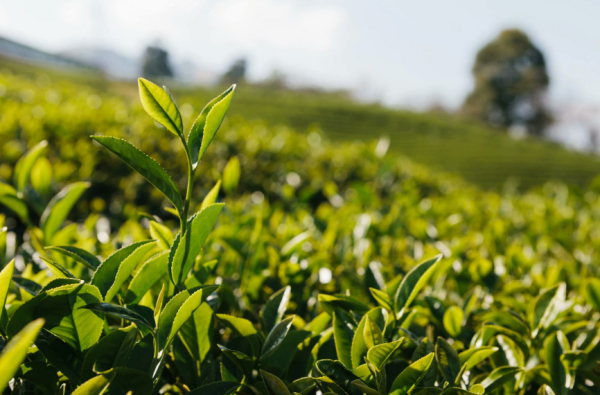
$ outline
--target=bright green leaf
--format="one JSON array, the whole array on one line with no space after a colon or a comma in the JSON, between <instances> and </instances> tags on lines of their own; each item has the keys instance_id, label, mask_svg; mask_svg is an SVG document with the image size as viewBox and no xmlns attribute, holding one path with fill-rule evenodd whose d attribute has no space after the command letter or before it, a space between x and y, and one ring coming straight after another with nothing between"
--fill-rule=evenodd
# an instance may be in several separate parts
<instances>
[{"instance_id":1,"label":"bright green leaf","mask_svg":"<svg viewBox=\"0 0 600 395\"><path fill-rule=\"evenodd\" d=\"M86 182L77 182L67 186L51 199L43 213L40 220L40 226L44 235L44 241L46 245L50 245L53 236L58 231L74 205L86 189L89 188L90 184Z\"/></svg>"},{"instance_id":2,"label":"bright green leaf","mask_svg":"<svg viewBox=\"0 0 600 395\"><path fill-rule=\"evenodd\" d=\"M232 85L231 87L207 104L196 120L191 129L187 140L192 160L194 170L201 160L217 132L229 107L236 85Z\"/></svg>"},{"instance_id":3,"label":"bright green leaf","mask_svg":"<svg viewBox=\"0 0 600 395\"><path fill-rule=\"evenodd\" d=\"M152 118L164 126L169 131L177 136L183 136L183 122L179 111L176 105L172 99L168 91L143 78L139 78L138 81L140 98L144 109Z\"/></svg>"},{"instance_id":4,"label":"bright green leaf","mask_svg":"<svg viewBox=\"0 0 600 395\"><path fill-rule=\"evenodd\" d=\"M28 348L32 345L44 324L44 320L38 319L27 324L21 331L11 337L10 341L4 347L0 356L0 392L3 392L10 380L11 380L26 356Z\"/></svg>"},{"instance_id":5,"label":"bright green leaf","mask_svg":"<svg viewBox=\"0 0 600 395\"><path fill-rule=\"evenodd\" d=\"M434 358L434 353L431 353L426 356L418 360L410 365L399 374L392 384L389 395L405 395L410 393L420 382L425 376Z\"/></svg>"},{"instance_id":6,"label":"bright green leaf","mask_svg":"<svg viewBox=\"0 0 600 395\"><path fill-rule=\"evenodd\" d=\"M406 308L408 308L418 295L422 288L426 285L436 269L443 255L440 254L433 258L419 264L406 274L396 292L394 300L394 308L397 316L401 316Z\"/></svg>"},{"instance_id":7,"label":"bright green leaf","mask_svg":"<svg viewBox=\"0 0 600 395\"><path fill-rule=\"evenodd\" d=\"M123 284L129 277L133 270L135 269L146 254L155 247L156 241L150 240L146 240L121 248L108 257L97 269L91 281L93 285L97 286L104 297L104 301L110 302L120 289Z\"/></svg>"},{"instance_id":8,"label":"bright green leaf","mask_svg":"<svg viewBox=\"0 0 600 395\"><path fill-rule=\"evenodd\" d=\"M223 203L208 206L189 219L186 233L181 240L178 234L173 243L169 256L169 273L174 284L179 284L185 280L210 232L214 226L223 207ZM187 252L187 257L183 262Z\"/></svg>"},{"instance_id":9,"label":"bright green leaf","mask_svg":"<svg viewBox=\"0 0 600 395\"><path fill-rule=\"evenodd\" d=\"M14 184L17 190L21 193L25 188L26 184L30 176L31 171L35 163L41 155L45 152L47 145L47 141L44 140L25 153L19 160L15 166L14 177Z\"/></svg>"}]
</instances>

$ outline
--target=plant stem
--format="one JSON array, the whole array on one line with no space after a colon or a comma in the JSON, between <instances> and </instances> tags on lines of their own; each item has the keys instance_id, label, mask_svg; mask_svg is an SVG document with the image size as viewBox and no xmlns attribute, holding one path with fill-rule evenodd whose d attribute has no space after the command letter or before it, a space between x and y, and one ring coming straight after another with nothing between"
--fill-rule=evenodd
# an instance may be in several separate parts
<instances>
[{"instance_id":1,"label":"plant stem","mask_svg":"<svg viewBox=\"0 0 600 395\"><path fill-rule=\"evenodd\" d=\"M192 166L192 161L189 148L183 136L181 136L181 140L185 149L188 168L187 188L183 211L180 217L180 236L182 242L184 237L188 238L188 239L185 245L185 249L182 264L182 269L184 267L188 257L189 251L189 239L187 233L187 227L189 208L192 196L193 184L193 180L195 172ZM179 290L179 286L183 275L183 270L180 270L177 281L175 285L176 289Z\"/></svg>"}]
</instances>

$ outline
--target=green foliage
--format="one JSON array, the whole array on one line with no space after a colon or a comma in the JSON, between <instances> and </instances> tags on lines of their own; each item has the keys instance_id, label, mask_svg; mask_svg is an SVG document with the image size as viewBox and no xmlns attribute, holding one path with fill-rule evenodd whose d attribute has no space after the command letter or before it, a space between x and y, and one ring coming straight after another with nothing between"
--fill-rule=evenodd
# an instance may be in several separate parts
<instances>
[{"instance_id":1,"label":"green foliage","mask_svg":"<svg viewBox=\"0 0 600 395\"><path fill-rule=\"evenodd\" d=\"M18 245L7 250L4 230L0 235L3 269L0 273L0 346L17 341L31 322L44 322L27 353L12 360L10 392L17 394L235 394L361 394L592 394L597 393L600 353L597 282L598 204L593 189L584 196L555 183L525 195L486 193L457 179L435 173L407 161L380 157L373 145L316 143L320 134L296 135L283 128L273 130L242 121L216 137L234 90L230 89L206 106L186 140L183 126L191 117L179 111L168 91L144 81L142 97L152 118L175 130L148 129L142 140L127 134L136 145L155 156L153 142L161 140L171 148L169 159L156 155L172 177L156 162L123 140L95 135L95 139L149 181L115 172L128 196L131 186L143 199L97 201L99 179L69 185L55 197L50 196L65 182L51 183L47 195L36 190L30 175L20 190L0 183L0 196L11 196L4 208L17 211L10 219L19 222ZM162 207L163 195L176 207ZM79 199L87 189L91 199ZM180 168L187 168L187 177L181 177ZM206 184L194 189L197 179Z\"/></svg>"}]
</instances>

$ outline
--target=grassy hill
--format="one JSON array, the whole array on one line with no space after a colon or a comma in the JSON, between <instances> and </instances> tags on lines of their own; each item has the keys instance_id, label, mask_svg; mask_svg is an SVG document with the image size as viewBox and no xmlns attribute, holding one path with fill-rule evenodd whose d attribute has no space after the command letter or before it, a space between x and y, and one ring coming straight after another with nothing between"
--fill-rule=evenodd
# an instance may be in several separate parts
<instances>
[{"instance_id":1,"label":"grassy hill","mask_svg":"<svg viewBox=\"0 0 600 395\"><path fill-rule=\"evenodd\" d=\"M272 123L281 123L302 131L311 125L317 124L330 139L337 140L357 139L370 140L385 136L389 137L391 150L434 168L460 174L468 180L486 188L500 188L509 178L517 179L521 188L526 188L552 180L560 180L572 185L584 186L600 172L600 158L592 155L571 151L555 143L532 138L517 140L504 132L448 115L394 110L377 105L361 105L341 96L299 92L273 91L250 87L241 87L236 94L236 100L231 109L231 114L239 114L249 119L260 118ZM198 90L187 94L192 103L205 101L215 93Z\"/></svg>"},{"instance_id":2,"label":"grassy hill","mask_svg":"<svg viewBox=\"0 0 600 395\"><path fill-rule=\"evenodd\" d=\"M517 140L503 132L449 115L395 110L376 105L359 104L341 94L278 90L246 85L241 85L236 93L236 99L230 110L231 115L240 115L249 120L262 119L272 125L287 125L301 132L316 124L331 140L363 140L368 141L385 136L391 140L391 152L398 153L436 169L459 174L468 180L484 188L499 189L509 179L517 180L522 190L552 180L558 180L584 188L600 171L600 157L572 151L552 142L529 138ZM77 75L72 78L76 83L89 86L93 89L137 102L137 87L134 83L109 82L96 75ZM191 104L196 112L217 93L218 89L175 87L174 93L180 98L179 102ZM0 59L0 67L33 78L42 72L48 73L53 80L71 79L71 76L58 70L45 70Z\"/></svg>"}]
</instances>

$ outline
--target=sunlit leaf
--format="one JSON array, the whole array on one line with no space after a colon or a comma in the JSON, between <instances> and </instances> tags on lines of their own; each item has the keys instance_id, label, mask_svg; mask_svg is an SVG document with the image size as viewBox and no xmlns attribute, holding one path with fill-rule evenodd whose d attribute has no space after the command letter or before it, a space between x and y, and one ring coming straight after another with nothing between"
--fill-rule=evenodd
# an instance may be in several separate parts
<instances>
[{"instance_id":1,"label":"sunlit leaf","mask_svg":"<svg viewBox=\"0 0 600 395\"><path fill-rule=\"evenodd\" d=\"M183 136L183 125L181 116L179 110L169 94L166 90L143 78L139 78L138 81L140 98L144 109L152 118L161 124L174 135L179 136Z\"/></svg>"},{"instance_id":2,"label":"sunlit leaf","mask_svg":"<svg viewBox=\"0 0 600 395\"><path fill-rule=\"evenodd\" d=\"M228 109L236 86L232 85L231 87L207 104L196 120L191 129L187 140L192 160L194 170L201 160L217 132L223 120Z\"/></svg>"},{"instance_id":3,"label":"sunlit leaf","mask_svg":"<svg viewBox=\"0 0 600 395\"><path fill-rule=\"evenodd\" d=\"M91 185L86 182L78 182L69 185L63 189L56 195L52 199L48 204L41 217L40 222L40 226L44 235L44 241L47 245L51 244L52 237L59 230L72 208L83 193Z\"/></svg>"}]
</instances>

